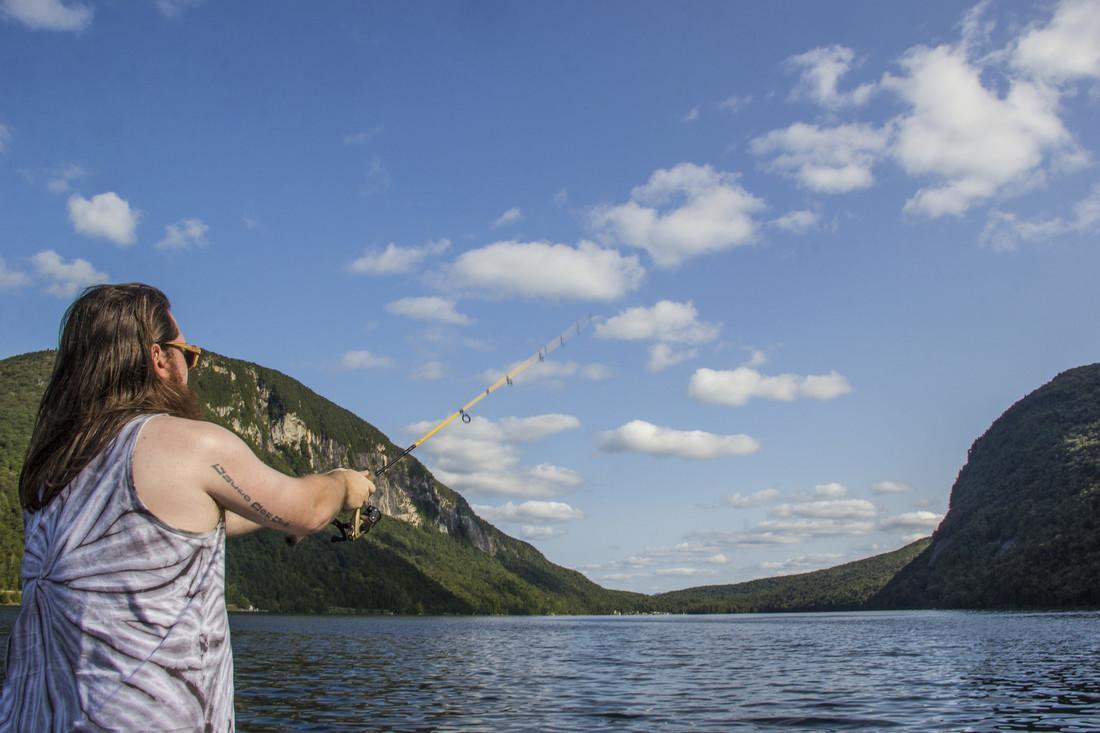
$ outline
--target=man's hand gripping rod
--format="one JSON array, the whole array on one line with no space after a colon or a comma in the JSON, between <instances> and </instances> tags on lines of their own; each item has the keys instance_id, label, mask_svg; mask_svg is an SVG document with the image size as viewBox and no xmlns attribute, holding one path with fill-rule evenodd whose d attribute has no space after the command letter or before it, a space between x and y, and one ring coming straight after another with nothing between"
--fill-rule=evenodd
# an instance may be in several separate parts
<instances>
[{"instance_id":1,"label":"man's hand gripping rod","mask_svg":"<svg viewBox=\"0 0 1100 733\"><path fill-rule=\"evenodd\" d=\"M567 339L579 334L583 326L592 320L591 316L573 325L555 339L545 345L523 362L513 368L481 393L446 418L376 472L375 476L380 476L458 417L466 424L471 421L469 409L502 386L507 385L511 386L515 377L534 364L543 361L548 354L565 345ZM380 510L372 504L368 504L364 507L354 511L351 521L347 522L334 518L332 523L341 533L331 538L332 542L353 541L365 535L382 517Z\"/></svg>"}]
</instances>

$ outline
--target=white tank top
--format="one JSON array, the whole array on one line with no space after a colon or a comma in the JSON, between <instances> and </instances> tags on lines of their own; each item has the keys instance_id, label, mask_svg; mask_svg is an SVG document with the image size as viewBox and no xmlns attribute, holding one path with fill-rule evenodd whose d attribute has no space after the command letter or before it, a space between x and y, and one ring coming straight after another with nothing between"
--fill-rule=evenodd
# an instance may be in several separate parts
<instances>
[{"instance_id":1,"label":"white tank top","mask_svg":"<svg viewBox=\"0 0 1100 733\"><path fill-rule=\"evenodd\" d=\"M140 429L152 416L142 416L128 423L106 449L41 511L25 514L25 549L22 564L22 606L8 641L6 678L0 703L0 731L124 730L129 731L225 731L234 729L232 658L224 596L224 520L211 532L193 533L172 528L155 517L139 500L132 481L132 456Z\"/></svg>"}]
</instances>

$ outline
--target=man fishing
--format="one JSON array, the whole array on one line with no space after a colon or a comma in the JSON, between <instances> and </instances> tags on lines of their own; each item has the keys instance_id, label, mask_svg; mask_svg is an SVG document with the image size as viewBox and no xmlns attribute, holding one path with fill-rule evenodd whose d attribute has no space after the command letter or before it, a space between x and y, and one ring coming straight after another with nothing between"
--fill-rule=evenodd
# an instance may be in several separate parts
<instances>
[{"instance_id":1,"label":"man fishing","mask_svg":"<svg viewBox=\"0 0 1100 733\"><path fill-rule=\"evenodd\" d=\"M66 311L53 372L43 396L19 483L25 522L21 609L8 641L6 678L0 704L0 731L137 730L233 730L234 724L232 660L224 596L224 538L268 526L296 538L324 529L340 510L358 510L375 490L369 474L343 469L296 479L265 466L236 434L201 419L198 402L188 385L188 370L198 365L202 350L186 341L162 292L144 284L95 286L85 291Z\"/></svg>"}]
</instances>

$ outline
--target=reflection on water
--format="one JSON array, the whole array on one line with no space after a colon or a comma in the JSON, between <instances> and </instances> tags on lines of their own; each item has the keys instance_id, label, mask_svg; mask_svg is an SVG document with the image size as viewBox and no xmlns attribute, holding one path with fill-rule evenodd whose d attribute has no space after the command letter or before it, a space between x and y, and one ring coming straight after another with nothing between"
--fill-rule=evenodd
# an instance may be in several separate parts
<instances>
[{"instance_id":1,"label":"reflection on water","mask_svg":"<svg viewBox=\"0 0 1100 733\"><path fill-rule=\"evenodd\" d=\"M1024 613L900 612L888 613L641 617L433 618L236 615L231 617L236 664L237 719L241 730L549 731L754 730L1027 730L1100 731L1100 613ZM0 614L0 630L6 634L12 614Z\"/></svg>"}]
</instances>

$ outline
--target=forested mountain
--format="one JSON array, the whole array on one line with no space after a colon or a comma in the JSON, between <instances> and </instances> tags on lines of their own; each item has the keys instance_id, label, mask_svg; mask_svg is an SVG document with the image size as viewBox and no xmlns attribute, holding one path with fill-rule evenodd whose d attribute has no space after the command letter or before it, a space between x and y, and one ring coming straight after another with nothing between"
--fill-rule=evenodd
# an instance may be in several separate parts
<instances>
[{"instance_id":1,"label":"forested mountain","mask_svg":"<svg viewBox=\"0 0 1100 733\"><path fill-rule=\"evenodd\" d=\"M974 443L952 489L949 510L927 549L893 578L871 603L876 607L943 608L1058 607L1100 606L1100 363L1068 370L1013 405Z\"/></svg>"},{"instance_id":2,"label":"forested mountain","mask_svg":"<svg viewBox=\"0 0 1100 733\"><path fill-rule=\"evenodd\" d=\"M860 610L902 568L928 546L930 540L925 538L892 552L814 572L756 580L737 584L695 587L653 596L655 603L663 610L678 613L732 613L798 611L833 611Z\"/></svg>"},{"instance_id":3,"label":"forested mountain","mask_svg":"<svg viewBox=\"0 0 1100 733\"><path fill-rule=\"evenodd\" d=\"M301 612L372 610L401 613L599 613L635 611L648 605L647 596L603 589L579 573L551 563L531 545L509 537L475 515L464 498L441 484L411 455L380 478L374 501L386 516L365 539L354 543L331 543L327 535L314 535L291 549L276 532L262 532L229 541L227 551L227 599L235 606ZM283 374L253 364L204 353L204 366L190 375L209 419L235 430L268 465L296 475L343 466L378 468L401 451L374 427ZM0 590L18 590L23 532L16 484L37 406L52 365L53 352L39 352L0 360Z\"/></svg>"}]
</instances>

